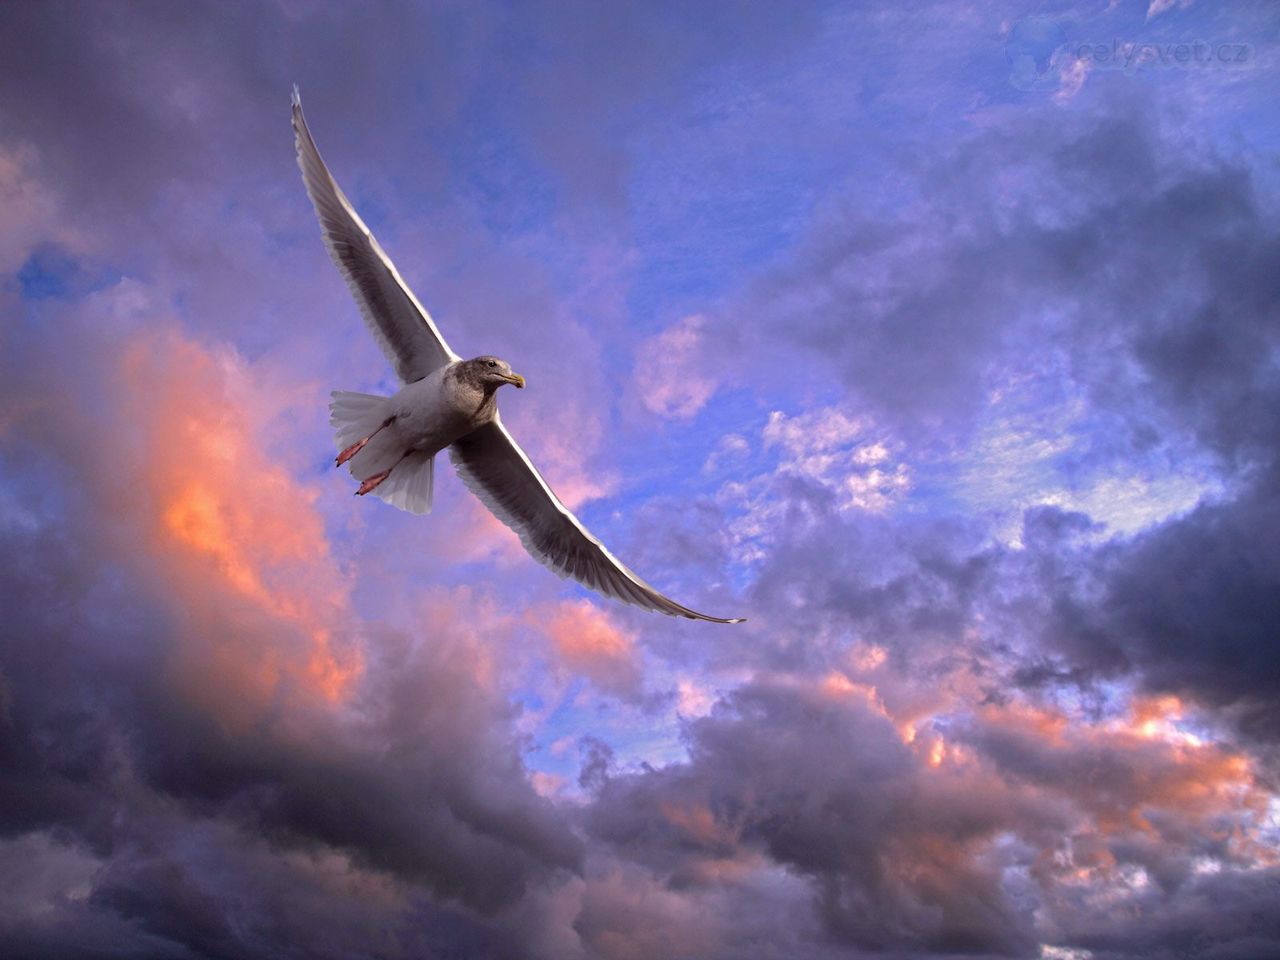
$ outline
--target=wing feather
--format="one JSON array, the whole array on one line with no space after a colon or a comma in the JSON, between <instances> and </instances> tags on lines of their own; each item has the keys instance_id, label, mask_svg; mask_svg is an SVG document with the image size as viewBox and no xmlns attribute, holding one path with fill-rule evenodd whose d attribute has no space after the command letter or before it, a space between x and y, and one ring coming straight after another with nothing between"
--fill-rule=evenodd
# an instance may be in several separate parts
<instances>
[{"instance_id":1,"label":"wing feather","mask_svg":"<svg viewBox=\"0 0 1280 960\"><path fill-rule=\"evenodd\" d=\"M570 577L609 597L669 615L722 623L742 622L740 618L719 618L699 613L664 596L616 559L596 538L591 535L557 497L498 418L455 442L449 448L452 462L466 485L496 516L517 533L528 553L562 577Z\"/></svg>"},{"instance_id":2,"label":"wing feather","mask_svg":"<svg viewBox=\"0 0 1280 960\"><path fill-rule=\"evenodd\" d=\"M292 98L292 116L298 164L322 228L323 238L333 260L349 286L368 327L402 382L417 381L439 367L460 358L449 348L427 311L423 308L336 183L320 155L304 119L296 86Z\"/></svg>"}]
</instances>

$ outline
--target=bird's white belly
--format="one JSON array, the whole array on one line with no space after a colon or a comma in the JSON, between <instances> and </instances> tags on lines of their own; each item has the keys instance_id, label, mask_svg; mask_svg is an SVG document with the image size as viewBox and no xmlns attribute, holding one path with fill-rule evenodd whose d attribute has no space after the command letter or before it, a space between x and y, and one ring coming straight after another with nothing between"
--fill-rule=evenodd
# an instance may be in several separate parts
<instances>
[{"instance_id":1,"label":"bird's white belly","mask_svg":"<svg viewBox=\"0 0 1280 960\"><path fill-rule=\"evenodd\" d=\"M391 400L391 412L394 418L391 428L404 445L405 449L434 454L473 429L474 425L464 410L460 410L446 388L445 367L419 381L406 385Z\"/></svg>"}]
</instances>

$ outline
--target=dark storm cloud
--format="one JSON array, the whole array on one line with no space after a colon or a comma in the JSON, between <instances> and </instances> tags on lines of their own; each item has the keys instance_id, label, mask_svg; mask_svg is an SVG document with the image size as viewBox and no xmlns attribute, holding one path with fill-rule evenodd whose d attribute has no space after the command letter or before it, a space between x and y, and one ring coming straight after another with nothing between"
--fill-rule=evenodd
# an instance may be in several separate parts
<instances>
[{"instance_id":1,"label":"dark storm cloud","mask_svg":"<svg viewBox=\"0 0 1280 960\"><path fill-rule=\"evenodd\" d=\"M1078 557L1073 580L1049 591L1060 598L1053 619L1077 666L1110 675L1135 669L1149 690L1184 693L1232 711L1248 732L1274 738L1278 726L1274 702L1280 679L1280 644L1277 639L1280 557L1266 531L1280 529L1275 496L1280 447L1280 285L1274 265L1280 261L1280 239L1248 172L1209 156L1156 164L1153 140L1132 142L1126 156L1143 175L1114 196L1094 222L1080 224L1072 231L1094 268L1079 279L1088 305L1070 332L1076 372L1102 407L1114 410L1137 438L1147 424L1169 437L1181 431L1217 458L1233 481L1233 491L1134 539ZM1085 165L1078 175L1083 180L1091 152L1069 154ZM1109 440L1093 445L1104 456Z\"/></svg>"},{"instance_id":2,"label":"dark storm cloud","mask_svg":"<svg viewBox=\"0 0 1280 960\"><path fill-rule=\"evenodd\" d=\"M738 344L760 374L771 379L789 371L812 377L813 353L796 360L796 345L807 346L858 403L920 442L944 440L970 423L993 385L992 372L1016 370L1059 352L1073 379L1088 389L1101 410L1114 410L1133 434L1152 421L1165 434L1199 427L1201 441L1216 448L1265 436L1271 418L1255 388L1274 379L1275 322L1277 237L1247 168L1203 148L1170 149L1166 142L1175 123L1134 92L1111 89L1096 95L1093 112L1012 114L932 153L904 155L891 197L872 211L853 205L830 210L790 262L774 271L724 317L723 337ZM1212 410L1253 411L1231 428L1212 422ZM788 354L758 354L753 345L763 338L788 347ZM749 338L733 320L744 315L754 318ZM1124 453L1134 454L1137 439L1120 438Z\"/></svg>"},{"instance_id":3,"label":"dark storm cloud","mask_svg":"<svg viewBox=\"0 0 1280 960\"><path fill-rule=\"evenodd\" d=\"M1088 393L1092 419L1070 455L1069 468L1081 472L1118 462L1173 462L1199 452L1212 456L1232 482L1230 494L1129 543L1082 551L1049 595L1062 597L1049 621L1073 653L1061 670L1080 679L1100 669L1114 676L1136 669L1149 689L1191 693L1219 706L1235 704L1249 729L1275 731L1276 713L1270 708L1280 673L1276 627L1280 564L1267 531L1280 528L1274 507L1280 422L1280 239L1254 174L1202 146L1167 147L1177 121L1130 92L1099 94L1093 114L1021 115L917 162L900 218L880 221L857 209L833 215L794 263L765 280L733 316L748 314L779 338L808 345L849 394L924 450L962 438L984 407L993 371L1026 370L1047 356L1060 356L1068 381ZM862 569L885 569L884 554L861 546L872 531L843 529L836 520L808 525L804 517L831 512L830 491L777 487L794 512L793 531L772 551L755 599L772 608L792 589L800 618L839 608L864 621L869 635L953 635L984 581L1013 569L971 544L967 561L946 560L936 526L919 540L935 557L933 582L897 578L871 585ZM1106 570L1112 578L1082 598L1071 580L1094 582ZM928 557L907 548L908 563L929 573ZM764 378L800 366L756 365ZM897 535L911 524L895 517Z\"/></svg>"},{"instance_id":4,"label":"dark storm cloud","mask_svg":"<svg viewBox=\"0 0 1280 960\"><path fill-rule=\"evenodd\" d=\"M7 533L1 545L6 632L3 647L5 702L0 829L7 837L45 830L101 859L92 877L93 901L106 917L86 916L85 937L117 918L147 937L172 938L205 956L270 954L280 942L309 943L327 956L352 955L323 941L344 926L335 911L358 921L361 890L307 890L307 862L340 856L369 872L370 885L409 884L485 914L510 905L558 871L576 868L579 845L526 784L518 754L506 737L507 708L473 688L466 654L439 638L433 649L384 633L377 637L385 662L369 671L368 722L358 736L318 721L301 736L268 723L235 733L189 709L163 681L172 611L163 613L80 544ZM288 928L263 931L260 942L238 937L230 924L267 925L279 898L314 899L312 916L289 913ZM133 628L107 633L97 618L110 609L107 592ZM252 896L242 889L241 875L258 876ZM475 927L461 912L451 924ZM22 914L0 923L10 933ZM388 918L402 913L394 902L385 908ZM333 866L338 888L345 868Z\"/></svg>"},{"instance_id":5,"label":"dark storm cloud","mask_svg":"<svg viewBox=\"0 0 1280 960\"><path fill-rule=\"evenodd\" d=\"M760 668L822 672L841 660L855 643L880 644L895 664L918 674L978 666L979 645L955 642L977 614L1001 616L1004 550L992 544L983 526L962 520L897 514L887 515L840 507L839 474L828 482L782 470L766 478L745 509L747 520L764 528L766 540L745 592L745 606L753 617L743 631L750 639L680 648L680 638L654 629L649 642L662 651L679 650L683 659L702 658L724 668L741 663L745 655ZM743 514L743 505L705 502L697 510L683 509L695 543L679 547L681 536L639 535L640 546L651 551L649 565L672 570L695 569L689 557L698 557L699 569L718 569L729 549L725 530ZM757 519L752 512L770 513Z\"/></svg>"},{"instance_id":6,"label":"dark storm cloud","mask_svg":"<svg viewBox=\"0 0 1280 960\"><path fill-rule=\"evenodd\" d=\"M23 954L99 955L95 942L150 956L267 956L290 943L322 956L414 956L456 950L481 956L504 935L490 918L579 870L582 847L558 813L529 786L512 727L514 710L499 690L477 683L481 650L471 624L428 617L426 638L336 619L334 630L360 629L369 651L352 702L341 712L311 701L305 674L284 674L274 694L258 707L234 689L302 654L312 645L299 623L229 585L217 567L205 567L195 596L185 592L181 558L157 554L127 487L140 485L139 423L127 427L119 379L78 374L123 349L63 310L53 312L69 337L56 363L41 342L9 342L24 362L3 386L5 409L41 411L9 425L4 454L7 473L20 455L23 504L7 499L0 531L0 600L6 615L0 650L0 837L41 847L46 863L89 863L70 894L54 883L39 911L56 910L58 935L43 933L21 901L0 919L0 943ZM189 353L169 357L200 390L211 387ZM196 455L169 442L170 456Z\"/></svg>"},{"instance_id":7,"label":"dark storm cloud","mask_svg":"<svg viewBox=\"0 0 1280 960\"><path fill-rule=\"evenodd\" d=\"M1136 537L1101 541L1101 526L1083 513L1040 507L1025 516L1022 552L991 545L983 530L935 520L841 515L831 486L785 473L771 480L772 539L750 597L769 623L753 648L758 663L814 676L856 641L883 643L909 694L881 672L875 682L891 711L932 680L944 686L967 674L990 706L940 725L990 772L978 782L925 773L888 721L862 705L836 705L803 685L748 684L687 730L691 760L663 770L592 778L599 791L586 820L593 835L679 888L705 885L717 865L760 853L811 878L826 931L836 940L872 949L1029 953L1036 938L1096 950L1098 956L1259 955L1275 949L1278 931L1258 912L1275 879L1227 841L1258 813L1220 807L1213 783L1249 774L1232 748L1199 747L1192 764L1163 742L1103 728L1060 733L1053 714L1019 713L1002 681L1019 677L1034 689L1095 695L1104 677L1215 708L1251 735L1274 737L1280 661L1275 492L1280 326L1277 234L1248 170L1205 151L1168 152L1165 130L1134 101L1104 102L1104 118L1042 117L976 136L921 172L924 213L886 226L860 214L830 221L802 261L761 284L745 312L815 350L856 398L922 446L964 435L991 385L987 373L1048 349L1063 355L1070 378L1087 391L1104 430L1087 437L1080 464L1204 451L1231 477L1230 493ZM1071 891L1069 870L1098 871L1118 883L1114 906ZM754 342L726 324L723 332L751 363Z\"/></svg>"},{"instance_id":8,"label":"dark storm cloud","mask_svg":"<svg viewBox=\"0 0 1280 960\"><path fill-rule=\"evenodd\" d=\"M1002 895L998 863L983 865L971 851L1019 816L1054 823L1054 811L1035 813L995 784L973 794L928 780L890 722L859 698L829 697L818 689L763 683L740 689L708 717L689 724L690 761L658 772L610 779L604 783L587 818L592 833L624 854L657 870L677 886L700 884L707 865L756 851L814 880L818 910L831 937L865 949L1017 955L1029 951L1033 942L1029 917Z\"/></svg>"},{"instance_id":9,"label":"dark storm cloud","mask_svg":"<svg viewBox=\"0 0 1280 960\"><path fill-rule=\"evenodd\" d=\"M1228 960L1245 960L1274 955L1280 948L1280 924L1274 906L1280 873L1273 868L1251 877L1233 873L1201 875L1192 880L1173 897L1166 897L1154 889L1142 897L1133 911L1115 914L1101 927L1083 904L1076 904L1063 919L1063 931L1072 941L1091 951L1095 960L1126 960L1135 956L1158 960L1179 960L1191 956L1211 956Z\"/></svg>"},{"instance_id":10,"label":"dark storm cloud","mask_svg":"<svg viewBox=\"0 0 1280 960\"><path fill-rule=\"evenodd\" d=\"M520 759L508 732L510 709L473 687L474 666L468 652L440 634L429 643L374 629L367 640L380 654L362 681L368 688L360 708L368 720L354 731L321 725L304 738L276 737L268 731L252 737L230 737L208 718L184 717L176 704L148 704L148 715L167 714L168 725L139 733L139 772L147 782L168 795L229 810L267 838L290 844L317 844L348 852L357 862L420 883L441 896L489 913L522 897L529 882L556 869L574 870L581 855L577 843L548 805L528 788ZM192 753L206 762L192 765Z\"/></svg>"},{"instance_id":11,"label":"dark storm cloud","mask_svg":"<svg viewBox=\"0 0 1280 960\"><path fill-rule=\"evenodd\" d=\"M210 385L182 364L199 350L153 355L132 405L119 400L119 336L172 322L155 303L181 303L184 322L253 353L265 343L295 348L340 326L374 356L316 242L280 112L291 80L332 111L325 153L374 218L404 222L384 207L397 179L500 199L412 234L418 250L448 246L425 290L506 325L535 358L555 353L582 396L619 371L556 295L554 270L492 258L469 215L508 243L553 197L597 231L596 208L612 231L646 138L670 136L700 184L731 174L723 160L795 146L779 132L838 128L877 87L898 89L910 22L884 44L862 18L859 37L770 5L696 16L660 8L540 8L34 4L10 4L0 42L0 137L36 150L31 166L70 228L5 289L0 522L0 954L28 957L600 957L1035 956L1043 942L1094 950L1097 958L1254 957L1277 953L1272 854L1255 847L1266 805L1258 764L1220 720L1275 742L1280 598L1276 467L1278 240L1265 186L1242 161L1183 141L1168 99L1093 79L1073 105L980 110L960 134L903 135L879 201L865 182L821 193L808 239L708 326L705 338L791 403L836 388L920 452L943 458L965 440L999 375L1045 361L1090 407L1072 469L1207 454L1222 471L1222 498L1134 538L1098 542L1104 528L1086 514L1042 507L1025 515L1021 551L995 543L984 520L920 506L874 514L844 505L837 482L782 466L746 502L637 508L637 564L720 596L704 571L731 568L750 603L746 628L722 640L618 613L674 671L709 664L742 686L686 727L687 763L625 769L604 739L584 738L581 806L542 799L526 780L524 718L490 676L509 668L510 625L469 598L466 619L412 607L422 633L342 615L317 619L368 658L341 706L306 706L308 629L227 585L229 567L153 551L131 489L164 465L174 421L149 414L152 395L176 411L236 410L235 390L151 389L159 381ZM757 64L785 87L784 61L812 62L811 31L857 58L877 46L875 70L835 89L828 115L791 89L772 106L795 123L771 126L741 68ZM389 537L348 559L351 572L304 566L289 614L347 576L360 579L358 610L395 610L420 584L390 575L405 557L435 575L420 540ZM1225 741L1194 744L1104 704L1105 682L1184 697ZM633 119L667 99L698 116L723 111L754 131L711 152ZM312 521L324 539L325 518L297 512L305 491L286 474L286 495L261 501L253 523ZM762 555L735 570L732 525L745 512L761 530ZM237 508L275 465L259 454L230 476ZM803 143L834 169L847 155L817 133ZM741 208L737 197L670 197L673 206ZM647 319L618 309L597 326L626 332ZM573 346L546 346L548 323L571 325ZM693 257L716 245L696 230L678 250ZM675 444L661 458L679 469L697 462ZM703 86L702 65L735 61ZM766 189L804 193L784 175ZM85 298L78 321L59 301Z\"/></svg>"},{"instance_id":12,"label":"dark storm cloud","mask_svg":"<svg viewBox=\"0 0 1280 960\"><path fill-rule=\"evenodd\" d=\"M1258 814L1230 800L1241 784L1239 754L1207 746L1190 759L1168 743L1119 728L1070 726L1054 712L991 707L942 728L972 753L935 768L908 746L889 720L856 691L786 678L747 684L687 729L689 762L654 771L612 774L600 780L585 822L591 835L629 861L644 865L674 890L713 890L736 865L761 856L812 880L813 907L833 942L905 956L964 954L1028 956L1044 941L1112 951L1116 957L1160 956L1188 932L1222 890L1237 888L1238 900L1220 906L1229 920L1211 922L1212 933L1194 940L1188 955L1266 953L1278 944L1276 928L1256 912L1275 885L1269 871L1252 869L1252 851L1233 840ZM1198 868L1210 860L1218 864L1212 876ZM1141 908L1144 932L1137 934L1134 915Z\"/></svg>"},{"instance_id":13,"label":"dark storm cloud","mask_svg":"<svg viewBox=\"0 0 1280 960\"><path fill-rule=\"evenodd\" d=\"M372 134L375 124L387 140L407 134L405 126L388 126L357 106L372 97L408 99L450 115L476 69L447 37L463 34L482 45L489 21L482 14L466 22L444 7L426 10L411 4L383 3L370 17L336 6L291 11L288 4L218 5L154 2L84 4L54 0L48 3L8 5L0 48L5 68L0 74L0 130L8 141L37 145L49 181L57 183L75 205L131 223L176 184L224 187L238 180L267 176L278 182L279 165L292 163L291 139L280 129L291 83L345 108L347 140L329 146L335 156L345 155ZM395 63L412 53L421 75L406 80ZM385 152L381 166L415 162L404 150Z\"/></svg>"},{"instance_id":14,"label":"dark storm cloud","mask_svg":"<svg viewBox=\"0 0 1280 960\"><path fill-rule=\"evenodd\" d=\"M1248 735L1274 741L1280 734L1280 715L1275 708L1280 687L1280 552L1270 531L1280 529L1280 515L1273 483L1267 480L1227 503L1202 504L1193 512L1123 544L1076 561L1093 567L1055 588L1057 600L1048 623L1051 642L1064 656L1066 666L1084 671L1083 676L1115 676L1134 671L1147 689L1188 695L1223 709ZM1088 582L1090 590L1082 596L1078 585Z\"/></svg>"}]
</instances>

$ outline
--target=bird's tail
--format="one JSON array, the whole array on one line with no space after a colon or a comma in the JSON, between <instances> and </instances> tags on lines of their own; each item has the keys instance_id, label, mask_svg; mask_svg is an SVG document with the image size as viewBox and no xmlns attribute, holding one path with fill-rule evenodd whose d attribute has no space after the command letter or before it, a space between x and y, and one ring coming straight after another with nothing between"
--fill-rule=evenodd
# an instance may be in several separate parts
<instances>
[{"instance_id":1,"label":"bird's tail","mask_svg":"<svg viewBox=\"0 0 1280 960\"><path fill-rule=\"evenodd\" d=\"M357 454L348 461L348 468L356 479L363 481L390 467L392 473L371 492L391 505L416 514L426 514L432 509L434 460L432 456L417 453L404 457L403 445L395 428L381 429L389 416L389 397L346 391L333 391L331 395L330 422L334 429L337 449L342 451L366 438L371 438Z\"/></svg>"}]
</instances>

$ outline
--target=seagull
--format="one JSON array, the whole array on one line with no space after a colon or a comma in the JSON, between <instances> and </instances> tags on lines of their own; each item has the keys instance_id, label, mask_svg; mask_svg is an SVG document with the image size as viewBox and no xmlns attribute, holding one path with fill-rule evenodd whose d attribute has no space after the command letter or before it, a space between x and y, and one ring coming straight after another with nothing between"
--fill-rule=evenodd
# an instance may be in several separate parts
<instances>
[{"instance_id":1,"label":"seagull","mask_svg":"<svg viewBox=\"0 0 1280 960\"><path fill-rule=\"evenodd\" d=\"M507 384L523 390L526 381L505 360L487 354L466 361L451 350L432 319L352 206L322 160L303 115L297 86L292 94L292 120L298 162L307 191L320 222L324 243L351 291L369 329L404 386L392 397L333 390L329 412L339 452L335 466L346 465L359 484L356 496L371 494L410 513L425 514L432 508L435 454L446 448L459 476L488 509L517 534L528 553L562 578L570 577L600 594L659 613L719 623L739 623L744 618L721 618L699 613L663 595L614 557L563 504L503 424L497 406L497 390Z\"/></svg>"}]
</instances>

